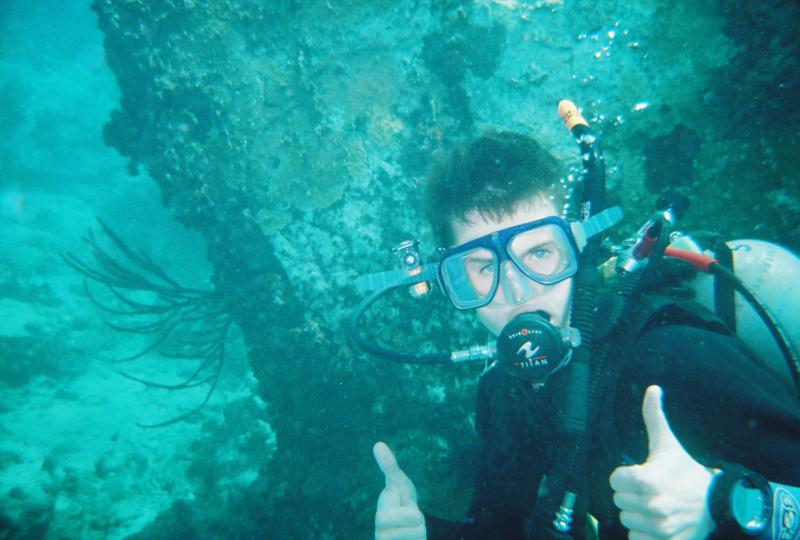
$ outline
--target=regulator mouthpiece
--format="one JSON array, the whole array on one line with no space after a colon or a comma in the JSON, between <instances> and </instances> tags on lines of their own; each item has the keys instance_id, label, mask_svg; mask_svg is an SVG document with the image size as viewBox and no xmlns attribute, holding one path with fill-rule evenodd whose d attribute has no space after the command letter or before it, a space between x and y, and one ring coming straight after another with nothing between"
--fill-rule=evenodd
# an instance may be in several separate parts
<instances>
[{"instance_id":1,"label":"regulator mouthpiece","mask_svg":"<svg viewBox=\"0 0 800 540\"><path fill-rule=\"evenodd\" d=\"M497 340L498 365L511 375L537 386L543 386L546 380L551 374L567 364L571 356L571 347L579 346L580 338L575 329L562 329L551 324L546 313L540 311L533 313L523 313L508 323L501 332Z\"/></svg>"}]
</instances>

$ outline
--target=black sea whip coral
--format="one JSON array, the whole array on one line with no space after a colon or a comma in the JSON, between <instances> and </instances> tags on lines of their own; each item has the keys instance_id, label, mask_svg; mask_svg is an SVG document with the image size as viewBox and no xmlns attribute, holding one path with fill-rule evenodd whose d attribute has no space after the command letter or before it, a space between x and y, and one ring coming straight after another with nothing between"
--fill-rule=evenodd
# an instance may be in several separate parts
<instances>
[{"instance_id":1,"label":"black sea whip coral","mask_svg":"<svg viewBox=\"0 0 800 540\"><path fill-rule=\"evenodd\" d=\"M161 427L181 421L200 410L208 401L218 383L225 357L225 344L232 321L214 289L205 290L183 287L173 279L144 252L132 250L107 224L99 220L103 232L117 251L115 256L100 245L91 230L84 239L91 249L95 264L87 263L71 253L61 254L65 261L84 276L84 290L92 302L110 315L109 326L120 332L149 336L149 343L136 353L117 361L122 362L134 360L152 352L167 358L196 360L198 365L191 375L181 382L173 384L158 383L133 376L120 371L121 375L151 387L173 390L185 389L208 385L208 390L202 402L190 411L168 420L151 424L138 424L143 427ZM108 292L102 300L92 289L90 283L100 284Z\"/></svg>"}]
</instances>

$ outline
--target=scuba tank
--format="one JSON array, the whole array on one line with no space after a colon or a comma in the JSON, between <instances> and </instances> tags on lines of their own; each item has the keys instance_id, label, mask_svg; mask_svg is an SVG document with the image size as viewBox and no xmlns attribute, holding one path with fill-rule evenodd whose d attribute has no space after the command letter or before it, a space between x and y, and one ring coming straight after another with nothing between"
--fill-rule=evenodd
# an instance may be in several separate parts
<instances>
[{"instance_id":1,"label":"scuba tank","mask_svg":"<svg viewBox=\"0 0 800 540\"><path fill-rule=\"evenodd\" d=\"M688 235L674 231L675 223L688 208L688 199L678 192L666 192L657 202L658 211L630 238L617 249L617 254L601 266L606 277L613 275L612 266L623 280L638 274L645 278L635 285L636 294L651 292L662 294L664 290L664 277L672 273L665 290L675 293L674 297L693 300L718 318L728 330L758 355L762 365L788 386L793 386L793 392L800 400L800 325L794 309L800 299L800 286L796 283L800 271L800 259L787 249L772 243L759 240L739 240L725 243L718 234L700 232ZM666 270L667 262L683 261L683 271ZM703 249L702 245L707 243L711 249Z\"/></svg>"},{"instance_id":2,"label":"scuba tank","mask_svg":"<svg viewBox=\"0 0 800 540\"><path fill-rule=\"evenodd\" d=\"M800 301L800 258L786 248L770 242L752 239L742 239L725 242L732 254L733 272L753 293L779 323L794 350L800 346L800 316L797 311ZM731 326L739 338L761 358L765 366L784 382L791 383L792 375L790 368L782 358L782 352L769 330L753 307L741 293L736 292L733 307L735 317ZM710 274L701 273L688 284L696 292L695 300L713 311L718 311L719 300L715 301L714 278ZM702 252L700 246L689 237L682 237L671 245L686 245L685 249Z\"/></svg>"}]
</instances>

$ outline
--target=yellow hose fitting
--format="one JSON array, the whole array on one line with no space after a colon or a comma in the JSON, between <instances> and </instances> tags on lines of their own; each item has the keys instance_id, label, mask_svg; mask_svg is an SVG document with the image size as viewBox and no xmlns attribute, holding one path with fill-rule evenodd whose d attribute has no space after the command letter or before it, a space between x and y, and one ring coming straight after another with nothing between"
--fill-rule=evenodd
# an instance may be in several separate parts
<instances>
[{"instance_id":1,"label":"yellow hose fitting","mask_svg":"<svg viewBox=\"0 0 800 540\"><path fill-rule=\"evenodd\" d=\"M575 125L583 125L588 127L588 123L582 116L576 105L572 101L564 99L559 102L558 107L558 112L566 126L571 131Z\"/></svg>"}]
</instances>

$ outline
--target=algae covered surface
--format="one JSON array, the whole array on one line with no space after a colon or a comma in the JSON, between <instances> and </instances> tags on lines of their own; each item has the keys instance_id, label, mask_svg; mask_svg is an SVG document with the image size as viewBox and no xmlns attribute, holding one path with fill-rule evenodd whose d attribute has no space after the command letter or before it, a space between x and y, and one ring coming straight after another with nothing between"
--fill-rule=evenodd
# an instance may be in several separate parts
<instances>
[{"instance_id":1,"label":"algae covered surface","mask_svg":"<svg viewBox=\"0 0 800 540\"><path fill-rule=\"evenodd\" d=\"M793 2L588 1L544 0L405 1L107 0L65 2L7 0L0 9L0 212L0 538L370 538L375 502L383 481L370 453L375 440L388 440L417 486L423 509L448 517L462 516L469 499L475 452L473 405L481 365L430 368L389 364L357 351L344 335L347 316L360 299L354 278L398 264L390 248L404 239L419 239L423 258L432 259L436 246L421 213L422 182L434 157L488 129L532 133L559 159L567 182L580 176L578 152L554 109L562 97L577 102L601 138L606 156L610 200L626 209L626 219L610 236L618 242L644 222L662 190L680 187L692 200L681 229L715 231L729 238L762 238L800 250L800 162L796 126L800 117L800 8ZM420 301L398 292L367 318L370 334L408 350L450 350L490 339L468 313L456 313L438 291ZM83 275L68 260L106 274ZM181 310L164 307L190 298L200 299ZM191 413L180 421L158 428L143 428Z\"/></svg>"}]
</instances>

